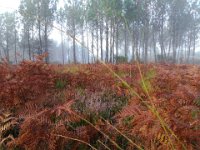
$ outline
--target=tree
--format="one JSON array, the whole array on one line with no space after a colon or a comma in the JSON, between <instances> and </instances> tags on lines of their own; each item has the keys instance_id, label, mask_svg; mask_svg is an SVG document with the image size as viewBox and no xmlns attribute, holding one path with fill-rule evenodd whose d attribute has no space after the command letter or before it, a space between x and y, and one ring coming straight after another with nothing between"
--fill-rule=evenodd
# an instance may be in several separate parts
<instances>
[{"instance_id":1,"label":"tree","mask_svg":"<svg viewBox=\"0 0 200 150\"><path fill-rule=\"evenodd\" d=\"M68 32L71 36L73 41L73 59L74 63L77 63L76 45L76 38L77 38L76 36L78 32L79 26L80 28L81 19L81 15L80 15L82 12L81 5L82 1L76 0L70 0L69 3L65 4L65 11L67 20Z\"/></svg>"},{"instance_id":2,"label":"tree","mask_svg":"<svg viewBox=\"0 0 200 150\"><path fill-rule=\"evenodd\" d=\"M12 61L11 60L10 56L11 52L11 50L17 49L14 47L17 45L15 45L17 41L16 42L17 35L15 23L16 23L15 20L15 13L4 13L1 17L1 35L2 33L0 45L3 50L4 54L5 57L8 62Z\"/></svg>"},{"instance_id":3,"label":"tree","mask_svg":"<svg viewBox=\"0 0 200 150\"><path fill-rule=\"evenodd\" d=\"M57 22L60 26L60 31L61 29L60 33L61 37L61 41L62 55L62 63L65 64L65 60L64 45L64 38L63 34L64 30L64 25L66 17L64 11L64 9L60 8L57 12L57 19L56 17Z\"/></svg>"},{"instance_id":4,"label":"tree","mask_svg":"<svg viewBox=\"0 0 200 150\"><path fill-rule=\"evenodd\" d=\"M32 0L21 0L19 10L19 12L22 18L21 23L22 21L24 33L22 39L24 39L24 46L28 48L28 55L30 60L32 60L33 46L31 41L35 40L33 38L34 35L30 35L34 33L33 30L34 30L34 26L37 20L36 19L38 18L35 18L36 13L36 9L34 3L33 4ZM26 40L28 41L25 41Z\"/></svg>"}]
</instances>

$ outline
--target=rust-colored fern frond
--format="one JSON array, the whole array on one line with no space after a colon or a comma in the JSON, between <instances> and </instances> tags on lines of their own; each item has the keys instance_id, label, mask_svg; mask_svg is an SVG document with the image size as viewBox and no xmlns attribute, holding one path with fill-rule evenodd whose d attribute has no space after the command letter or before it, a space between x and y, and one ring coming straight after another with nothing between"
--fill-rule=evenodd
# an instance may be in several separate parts
<instances>
[{"instance_id":1,"label":"rust-colored fern frond","mask_svg":"<svg viewBox=\"0 0 200 150\"><path fill-rule=\"evenodd\" d=\"M182 142L187 149L196 150L200 149L200 134L199 130L200 116L200 73L200 67L162 64L158 65L153 64L141 65L141 72L139 72L136 64L108 65L114 72L110 72L99 64L91 65L51 65L43 63L44 55L35 62L25 61L18 65L10 65L5 62L0 65L0 108L6 108L0 112L0 141L3 148L11 149L16 147L23 149L48 149L53 150L69 148L70 149L87 149L91 148L98 149L125 149L129 150L142 148L149 149L182 149ZM165 131L160 121L156 115L158 113L169 128ZM139 95L137 97L131 92L130 87ZM172 130L174 135L169 134L168 129ZM113 74L114 73L121 78L116 78ZM144 90L149 90L148 96ZM144 80L140 74L144 74ZM152 104L154 107L147 107Z\"/></svg>"}]
</instances>

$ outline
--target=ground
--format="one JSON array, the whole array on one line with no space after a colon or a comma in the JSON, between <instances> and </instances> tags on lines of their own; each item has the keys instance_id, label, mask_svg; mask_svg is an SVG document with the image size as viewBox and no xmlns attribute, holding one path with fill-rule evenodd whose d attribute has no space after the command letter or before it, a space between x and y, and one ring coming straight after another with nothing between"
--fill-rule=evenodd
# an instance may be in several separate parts
<instances>
[{"instance_id":1,"label":"ground","mask_svg":"<svg viewBox=\"0 0 200 150\"><path fill-rule=\"evenodd\" d=\"M39 60L35 62L27 61L15 66L4 63L0 64L0 142L1 149L73 149L128 149L195 149L200 149L200 67L192 65L152 64L124 64L114 65L108 64L72 65L48 65Z\"/></svg>"}]
</instances>

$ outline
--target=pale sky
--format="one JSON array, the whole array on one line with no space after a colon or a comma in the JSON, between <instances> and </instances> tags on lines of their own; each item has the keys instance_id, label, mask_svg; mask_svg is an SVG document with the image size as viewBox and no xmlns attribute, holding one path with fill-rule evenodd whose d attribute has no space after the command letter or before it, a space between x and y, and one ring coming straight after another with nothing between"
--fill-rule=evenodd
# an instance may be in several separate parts
<instances>
[{"instance_id":1,"label":"pale sky","mask_svg":"<svg viewBox=\"0 0 200 150\"><path fill-rule=\"evenodd\" d=\"M17 10L19 6L20 2L20 0L0 0L0 14L6 12L11 12ZM51 33L50 38L57 39L55 40L60 41L60 33L58 31L54 30L53 29L52 35Z\"/></svg>"},{"instance_id":2,"label":"pale sky","mask_svg":"<svg viewBox=\"0 0 200 150\"><path fill-rule=\"evenodd\" d=\"M14 8L15 10L18 9L20 2L20 0L0 0L0 13L5 13L3 12L9 11L9 12L13 11Z\"/></svg>"}]
</instances>

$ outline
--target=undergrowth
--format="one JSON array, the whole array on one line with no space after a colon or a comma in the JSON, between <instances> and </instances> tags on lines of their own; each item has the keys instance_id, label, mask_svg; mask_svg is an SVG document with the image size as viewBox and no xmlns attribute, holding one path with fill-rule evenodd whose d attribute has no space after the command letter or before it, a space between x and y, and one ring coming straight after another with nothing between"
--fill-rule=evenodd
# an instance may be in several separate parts
<instances>
[{"instance_id":1,"label":"undergrowth","mask_svg":"<svg viewBox=\"0 0 200 150\"><path fill-rule=\"evenodd\" d=\"M87 65L65 66L47 65L41 61L31 62L27 61L15 66L4 63L0 64L0 149L34 149L51 150L58 149L69 150L99 149L97 150L112 149L125 149L129 150L136 149L183 149L183 144L187 149L196 150L200 149L200 107L199 103L200 91L200 68L196 66L178 65L141 65L140 73L136 64L108 65L124 82L117 78L110 72L100 64ZM166 133L156 115L157 111L168 126L178 138ZM143 100L143 102L131 92L130 88L134 90ZM156 108L155 114L150 110L148 106L152 106ZM141 79L141 72L145 76ZM126 82L130 87L126 87ZM148 94L144 91L148 89Z\"/></svg>"}]
</instances>

